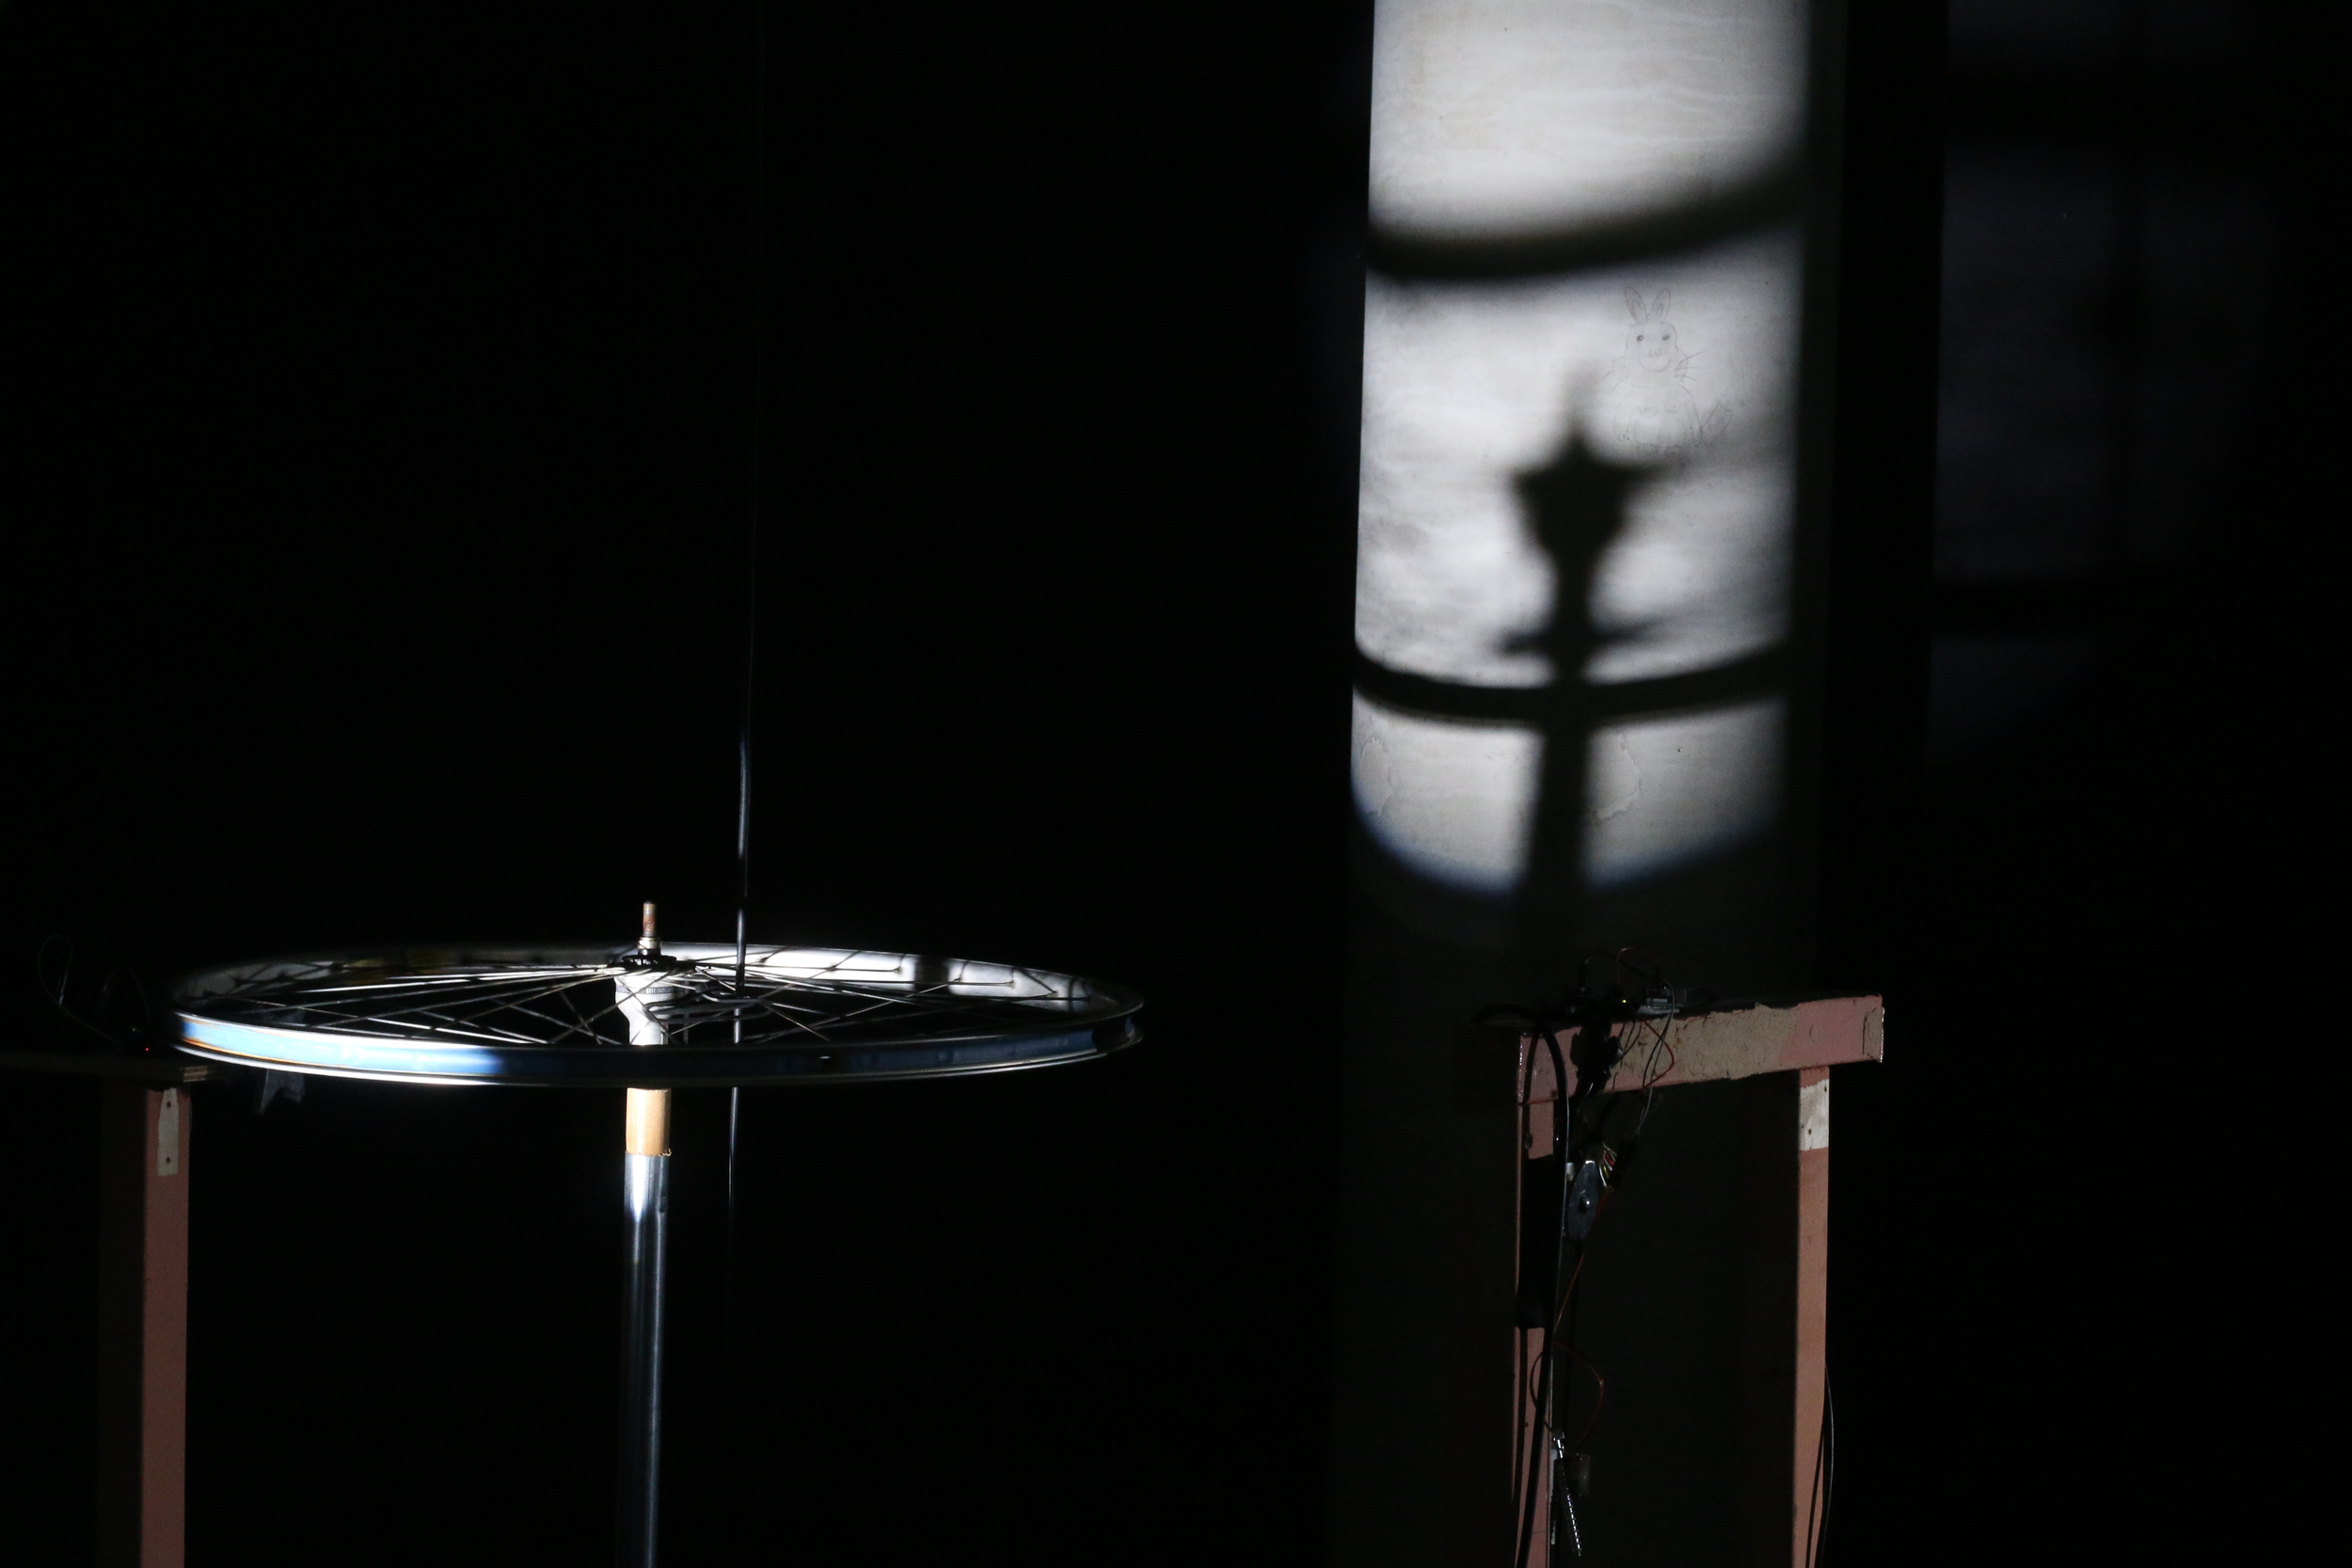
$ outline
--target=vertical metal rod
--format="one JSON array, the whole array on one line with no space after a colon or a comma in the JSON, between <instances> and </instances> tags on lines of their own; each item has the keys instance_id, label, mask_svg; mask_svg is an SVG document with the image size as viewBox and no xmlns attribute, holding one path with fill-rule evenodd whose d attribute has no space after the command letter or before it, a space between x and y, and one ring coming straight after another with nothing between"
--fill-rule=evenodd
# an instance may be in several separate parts
<instances>
[{"instance_id":1,"label":"vertical metal rod","mask_svg":"<svg viewBox=\"0 0 2352 1568\"><path fill-rule=\"evenodd\" d=\"M736 984L739 994L744 987L747 963L747 915L751 883L749 853L752 789L752 735L755 705L760 523L764 501L765 343L767 107L767 9L764 0L756 0L753 8L755 70L753 169L752 418L750 437L750 497L746 518L743 618L743 665L739 735L738 905L736 923ZM736 1166L740 1089L730 1087L726 1170L728 1290L732 1289ZM739 1009L733 1029L737 1044L741 1042L744 1018Z\"/></svg>"},{"instance_id":2,"label":"vertical metal rod","mask_svg":"<svg viewBox=\"0 0 2352 1568\"><path fill-rule=\"evenodd\" d=\"M627 1232L624 1360L617 1560L622 1568L655 1568L658 1545L660 1465L662 1361L669 1168L668 1126L669 1090L628 1089L625 1176Z\"/></svg>"},{"instance_id":3,"label":"vertical metal rod","mask_svg":"<svg viewBox=\"0 0 2352 1568\"><path fill-rule=\"evenodd\" d=\"M617 1488L616 1560L621 1568L655 1568L659 1537L663 1341L670 1143L670 1090L630 1087L626 1094L624 1184L626 1232L622 1407ZM615 980L616 1001L629 1026L631 1047L655 1048L666 1043L667 1030L660 1009L670 994L654 903L646 903L638 952Z\"/></svg>"},{"instance_id":4,"label":"vertical metal rod","mask_svg":"<svg viewBox=\"0 0 2352 1568\"><path fill-rule=\"evenodd\" d=\"M767 153L767 10L765 0L754 0L753 243L751 420L749 451L749 500L745 521L742 616L742 669L739 735L737 982L739 989L743 982L747 949L747 914L750 887L749 838L752 780L752 732L755 710L761 517L764 504L766 212Z\"/></svg>"},{"instance_id":5,"label":"vertical metal rod","mask_svg":"<svg viewBox=\"0 0 2352 1568\"><path fill-rule=\"evenodd\" d=\"M739 811L738 821L739 902L736 916L735 986L739 1001L733 1022L733 1039L739 1046L743 1038L744 1016L739 999L745 990L747 965L747 917L749 888L749 837L751 780L750 745L750 705L751 673L748 650L745 678L745 707L739 737ZM734 1230L737 1149L739 1119L740 1087L730 1085L726 1157L726 1240L730 1276ZM747 651L754 632L747 613L746 638Z\"/></svg>"},{"instance_id":6,"label":"vertical metal rod","mask_svg":"<svg viewBox=\"0 0 2352 1568\"><path fill-rule=\"evenodd\" d=\"M736 986L739 994L745 984L748 947L747 920L751 883L749 856L752 792L752 736L755 708L760 519L763 503L764 356L766 106L766 7L755 5L755 47L756 80L755 104L753 365L750 501L746 522L743 617L743 663L739 729L738 905L736 916ZM731 1234L736 1142L736 1112L739 1104L739 1088L730 1093L728 1194ZM743 1022L739 1009L733 1025L736 1043L741 1042Z\"/></svg>"},{"instance_id":7,"label":"vertical metal rod","mask_svg":"<svg viewBox=\"0 0 2352 1568\"><path fill-rule=\"evenodd\" d=\"M752 166L751 413L749 438L749 503L746 510L741 703L739 731L738 899L736 928L736 987L739 999L745 989L748 946L747 921L751 883L749 856L752 788L752 736L755 711L760 529L763 515L766 355L765 309L767 277L768 38L767 0L752 0L754 69ZM740 1086L729 1087L722 1311L723 1350L732 1388L736 1287L737 1177L740 1101ZM743 1016L739 1003L733 1028L736 1043L742 1042Z\"/></svg>"},{"instance_id":8,"label":"vertical metal rod","mask_svg":"<svg viewBox=\"0 0 2352 1568\"><path fill-rule=\"evenodd\" d=\"M730 1086L727 1144L728 1155L726 1188L726 1213L728 1237L731 1243L734 1229L735 1199L735 1158L739 1119L740 1086Z\"/></svg>"}]
</instances>

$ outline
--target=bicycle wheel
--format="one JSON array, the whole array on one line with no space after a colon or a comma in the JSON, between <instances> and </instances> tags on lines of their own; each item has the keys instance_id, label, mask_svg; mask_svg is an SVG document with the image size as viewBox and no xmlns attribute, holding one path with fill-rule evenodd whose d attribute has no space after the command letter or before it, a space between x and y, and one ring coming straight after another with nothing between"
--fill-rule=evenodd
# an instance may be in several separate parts
<instances>
[{"instance_id":1,"label":"bicycle wheel","mask_svg":"<svg viewBox=\"0 0 2352 1568\"><path fill-rule=\"evenodd\" d=\"M734 944L677 943L648 956L611 945L560 944L462 950L388 949L239 964L187 976L171 993L184 1052L212 1060L297 1072L423 1083L660 1087L934 1077L1005 1070L1087 1059L1136 1043L1139 997L1119 986L1021 966L866 950L752 946L739 972Z\"/></svg>"}]
</instances>

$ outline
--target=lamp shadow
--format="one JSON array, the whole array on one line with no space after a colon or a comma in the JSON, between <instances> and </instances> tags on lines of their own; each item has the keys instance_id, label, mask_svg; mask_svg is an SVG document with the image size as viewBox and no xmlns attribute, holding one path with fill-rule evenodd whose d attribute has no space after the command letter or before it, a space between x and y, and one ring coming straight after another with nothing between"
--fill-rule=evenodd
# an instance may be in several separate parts
<instances>
[{"instance_id":1,"label":"lamp shadow","mask_svg":"<svg viewBox=\"0 0 2352 1568\"><path fill-rule=\"evenodd\" d=\"M1382 907L1407 927L1454 944L1514 955L1531 982L1550 986L1584 953L1604 946L1692 947L1677 967L1751 966L1717 949L1736 927L1722 918L1735 905L1766 913L1768 865L1781 859L1772 845L1754 839L1629 884L1597 888L1590 876L1592 760L1596 735L1614 726L1701 713L1780 696L1787 690L1788 651L1781 644L1698 671L1626 681L1596 682L1588 674L1600 657L1638 633L1602 627L1592 608L1601 564L1626 532L1634 500L1643 489L1683 469L1676 460L1626 464L1593 449L1573 423L1550 461L1515 480L1526 528L1553 568L1553 610L1545 626L1509 643L1509 651L1543 655L1553 678L1542 687L1493 687L1433 678L1386 666L1358 650L1355 681L1359 694L1386 709L1455 724L1505 726L1536 733L1541 747L1521 873L1511 895L1498 896L1452 888L1409 868L1358 820L1354 859L1358 879ZM1764 939L1751 930L1728 939L1740 948Z\"/></svg>"}]
</instances>

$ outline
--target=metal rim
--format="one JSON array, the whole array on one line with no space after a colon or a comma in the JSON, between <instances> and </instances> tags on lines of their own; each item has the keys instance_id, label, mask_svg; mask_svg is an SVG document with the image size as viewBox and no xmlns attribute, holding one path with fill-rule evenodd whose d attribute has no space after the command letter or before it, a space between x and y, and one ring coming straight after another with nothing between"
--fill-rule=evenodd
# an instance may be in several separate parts
<instances>
[{"instance_id":1,"label":"metal rim","mask_svg":"<svg viewBox=\"0 0 2352 1568\"><path fill-rule=\"evenodd\" d=\"M184 978L171 993L183 1052L205 1059L283 1071L418 1083L665 1087L945 1077L1045 1066L1096 1057L1137 1042L1140 998L1118 985L1020 966L881 951L759 945L747 949L739 976L734 944L675 943L649 958L609 944L568 943L483 948L395 948L265 960L209 970Z\"/></svg>"}]
</instances>

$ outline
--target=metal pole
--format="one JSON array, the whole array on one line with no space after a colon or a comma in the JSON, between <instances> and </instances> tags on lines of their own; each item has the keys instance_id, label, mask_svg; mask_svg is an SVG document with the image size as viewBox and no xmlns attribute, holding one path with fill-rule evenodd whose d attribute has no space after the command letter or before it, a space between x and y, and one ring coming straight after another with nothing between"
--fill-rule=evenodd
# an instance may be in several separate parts
<instances>
[{"instance_id":1,"label":"metal pole","mask_svg":"<svg viewBox=\"0 0 2352 1568\"><path fill-rule=\"evenodd\" d=\"M660 1465L662 1355L669 1165L669 1090L628 1090L626 1176L627 1240L623 1400L619 1488L618 1562L625 1568L654 1568L657 1555Z\"/></svg>"},{"instance_id":2,"label":"metal pole","mask_svg":"<svg viewBox=\"0 0 2352 1568\"><path fill-rule=\"evenodd\" d=\"M621 1568L655 1568L659 1536L662 1358L668 1202L670 1090L630 1087L626 1096L624 1191L627 1228L622 1415L617 1479L619 1497L616 1560ZM657 932L655 904L644 907L643 932L631 967L615 980L619 1006L629 1022L632 1046L644 1048L666 1043L666 1029L655 1009L668 996L667 973Z\"/></svg>"}]
</instances>

